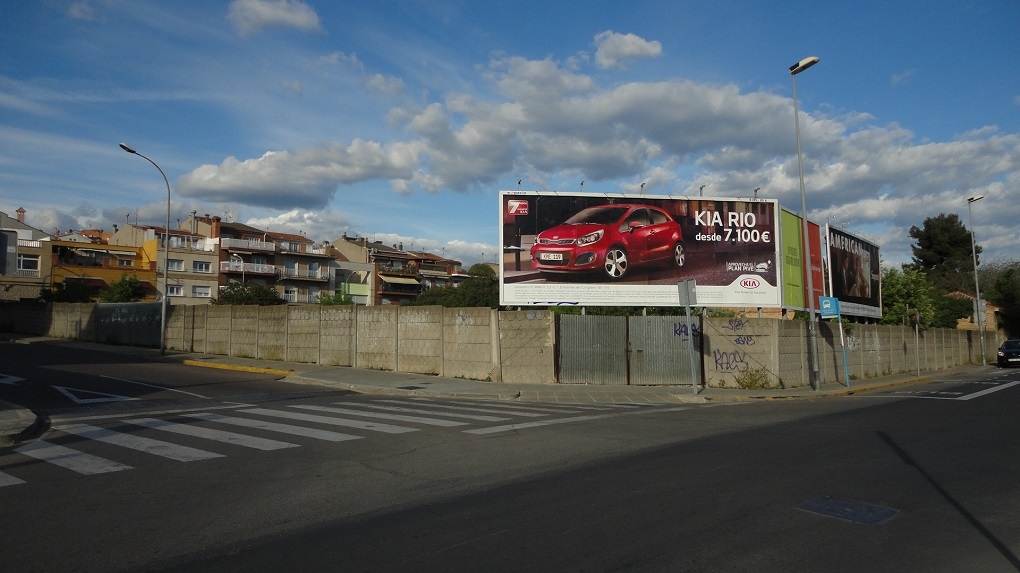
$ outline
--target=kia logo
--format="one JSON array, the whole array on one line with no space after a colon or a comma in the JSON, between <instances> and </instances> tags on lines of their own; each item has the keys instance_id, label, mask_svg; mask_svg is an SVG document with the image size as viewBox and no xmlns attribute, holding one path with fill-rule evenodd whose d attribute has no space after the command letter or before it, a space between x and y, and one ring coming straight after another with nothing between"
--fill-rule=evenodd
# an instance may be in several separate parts
<instances>
[{"instance_id":1,"label":"kia logo","mask_svg":"<svg viewBox=\"0 0 1020 573\"><path fill-rule=\"evenodd\" d=\"M753 278L746 278L740 281L740 285L744 288L749 289L753 289L759 287L760 283L759 279Z\"/></svg>"}]
</instances>

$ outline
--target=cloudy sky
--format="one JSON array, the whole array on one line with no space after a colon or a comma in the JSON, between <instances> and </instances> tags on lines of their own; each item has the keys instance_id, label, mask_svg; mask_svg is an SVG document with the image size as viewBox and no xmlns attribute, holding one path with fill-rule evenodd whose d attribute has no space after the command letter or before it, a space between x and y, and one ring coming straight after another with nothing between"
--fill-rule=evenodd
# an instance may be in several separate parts
<instances>
[{"instance_id":1,"label":"cloudy sky","mask_svg":"<svg viewBox=\"0 0 1020 573\"><path fill-rule=\"evenodd\" d=\"M183 219L191 211L328 241L346 232L472 262L496 260L499 189L554 190L623 193L694 195L749 198L754 190L800 212L790 65L813 54L822 62L797 77L809 213L880 244L885 266L910 261L909 228L941 213L958 213L967 224L967 196L986 195L973 206L974 225L986 258L1017 258L1020 199L1020 5L1014 0L863 2L649 1L297 0L43 0L0 3L0 210L10 214L24 206L30 224L47 231L124 223L162 224L167 190L152 165L117 148L122 141L159 164L171 182L173 219Z\"/></svg>"}]
</instances>

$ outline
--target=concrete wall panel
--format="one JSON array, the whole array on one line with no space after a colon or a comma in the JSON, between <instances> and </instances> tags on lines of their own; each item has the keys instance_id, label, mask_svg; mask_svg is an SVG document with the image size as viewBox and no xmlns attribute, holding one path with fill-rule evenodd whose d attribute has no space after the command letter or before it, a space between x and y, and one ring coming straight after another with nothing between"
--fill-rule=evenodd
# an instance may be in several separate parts
<instances>
[{"instance_id":1,"label":"concrete wall panel","mask_svg":"<svg viewBox=\"0 0 1020 573\"><path fill-rule=\"evenodd\" d=\"M357 307L352 305L330 306L321 307L320 322L320 338L319 363L328 365L349 366L355 366L356 341Z\"/></svg>"},{"instance_id":2,"label":"concrete wall panel","mask_svg":"<svg viewBox=\"0 0 1020 573\"><path fill-rule=\"evenodd\" d=\"M320 324L321 306L314 305L287 306L288 311L287 316L287 346L285 359L289 361L311 363L319 363L320 332L321 328Z\"/></svg>"},{"instance_id":3,"label":"concrete wall panel","mask_svg":"<svg viewBox=\"0 0 1020 573\"><path fill-rule=\"evenodd\" d=\"M410 306L399 307L397 335L397 371L438 375L443 375L442 357L443 347L443 306Z\"/></svg>"},{"instance_id":4,"label":"concrete wall panel","mask_svg":"<svg viewBox=\"0 0 1020 573\"><path fill-rule=\"evenodd\" d=\"M398 314L400 306L386 305L384 306L358 307L357 326L357 340L356 367L363 368L397 371Z\"/></svg>"},{"instance_id":5,"label":"concrete wall panel","mask_svg":"<svg viewBox=\"0 0 1020 573\"><path fill-rule=\"evenodd\" d=\"M492 346L493 342L492 337L493 327L496 320L495 311L488 308L450 308L443 311L443 376L480 380L492 380L494 368Z\"/></svg>"},{"instance_id":6,"label":"concrete wall panel","mask_svg":"<svg viewBox=\"0 0 1020 573\"><path fill-rule=\"evenodd\" d=\"M283 361L286 357L286 350L288 343L288 307L283 305L256 307L258 324L257 333L257 358L264 360L276 360Z\"/></svg>"},{"instance_id":7,"label":"concrete wall panel","mask_svg":"<svg viewBox=\"0 0 1020 573\"><path fill-rule=\"evenodd\" d=\"M555 383L555 332L552 312L540 310L499 312L499 351L501 359L501 380L506 383Z\"/></svg>"}]
</instances>

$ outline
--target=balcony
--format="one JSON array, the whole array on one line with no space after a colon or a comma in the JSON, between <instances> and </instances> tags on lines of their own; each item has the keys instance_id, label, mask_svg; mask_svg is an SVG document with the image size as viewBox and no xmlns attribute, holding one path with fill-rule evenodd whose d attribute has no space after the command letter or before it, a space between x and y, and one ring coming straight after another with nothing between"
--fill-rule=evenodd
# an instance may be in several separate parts
<instances>
[{"instance_id":1,"label":"balcony","mask_svg":"<svg viewBox=\"0 0 1020 573\"><path fill-rule=\"evenodd\" d=\"M289 253L297 253L308 254L323 255L327 254L326 247L321 247L317 248L310 245L287 243L279 243L280 252Z\"/></svg>"},{"instance_id":2,"label":"balcony","mask_svg":"<svg viewBox=\"0 0 1020 573\"><path fill-rule=\"evenodd\" d=\"M39 269L17 269L7 276L26 278L40 278L40 273Z\"/></svg>"},{"instance_id":3,"label":"balcony","mask_svg":"<svg viewBox=\"0 0 1020 573\"><path fill-rule=\"evenodd\" d=\"M17 239L17 247L36 248L41 248L42 245L40 241L35 240Z\"/></svg>"},{"instance_id":4,"label":"balcony","mask_svg":"<svg viewBox=\"0 0 1020 573\"><path fill-rule=\"evenodd\" d=\"M220 248L238 250L261 251L275 252L276 248L275 243L250 239L220 238Z\"/></svg>"},{"instance_id":5,"label":"balcony","mask_svg":"<svg viewBox=\"0 0 1020 573\"><path fill-rule=\"evenodd\" d=\"M233 261L221 261L219 270L222 272L230 272L271 275L276 273L276 266L268 264L242 263Z\"/></svg>"},{"instance_id":6,"label":"balcony","mask_svg":"<svg viewBox=\"0 0 1020 573\"><path fill-rule=\"evenodd\" d=\"M285 268L279 268L279 278L288 279L312 280L319 281L329 281L330 275L327 269L321 269L315 270L307 269Z\"/></svg>"},{"instance_id":7,"label":"balcony","mask_svg":"<svg viewBox=\"0 0 1020 573\"><path fill-rule=\"evenodd\" d=\"M319 304L319 295L313 295L293 293L283 293L283 299L289 303L300 303Z\"/></svg>"}]
</instances>

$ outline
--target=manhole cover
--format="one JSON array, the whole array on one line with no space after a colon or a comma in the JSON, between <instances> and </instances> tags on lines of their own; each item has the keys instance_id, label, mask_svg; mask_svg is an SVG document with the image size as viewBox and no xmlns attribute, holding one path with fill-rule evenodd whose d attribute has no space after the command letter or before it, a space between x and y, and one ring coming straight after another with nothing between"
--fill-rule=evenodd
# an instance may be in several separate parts
<instances>
[{"instance_id":1,"label":"manhole cover","mask_svg":"<svg viewBox=\"0 0 1020 573\"><path fill-rule=\"evenodd\" d=\"M884 522L899 514L897 510L877 505L850 500L840 499L827 496L821 498L804 502L796 506L799 509L826 516L845 520L857 523L876 525Z\"/></svg>"}]
</instances>

